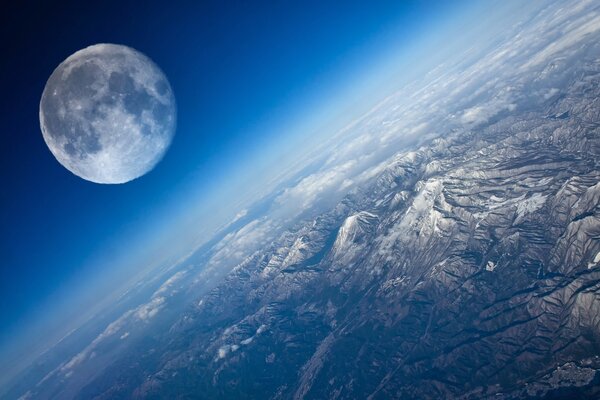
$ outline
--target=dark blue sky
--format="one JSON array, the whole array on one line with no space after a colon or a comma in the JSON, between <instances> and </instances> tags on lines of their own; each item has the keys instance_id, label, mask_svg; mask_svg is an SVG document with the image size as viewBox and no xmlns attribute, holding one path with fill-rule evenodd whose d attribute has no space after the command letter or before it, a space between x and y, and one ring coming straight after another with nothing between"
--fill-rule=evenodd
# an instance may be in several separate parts
<instances>
[{"instance_id":1,"label":"dark blue sky","mask_svg":"<svg viewBox=\"0 0 600 400\"><path fill-rule=\"evenodd\" d=\"M253 158L272 142L286 137L286 129L269 129L295 112L296 119L321 97L334 93L358 70L370 67L374 61L367 58L392 40L396 46L410 45L423 30L457 6L455 1L282 1L260 2L241 1L145 2L14 2L0 14L0 29L3 56L0 66L2 134L0 165L2 188L0 195L0 344L61 293L97 259L109 260L127 247L128 240L141 240L150 222L189 187L208 197L215 186L228 186L225 171L236 168L237 161ZM140 50L154 60L168 76L178 101L178 127L174 142L162 162L148 175L124 185L98 185L78 178L59 165L45 145L39 128L38 103L46 80L59 63L78 49L100 42L124 44Z\"/></svg>"}]
</instances>

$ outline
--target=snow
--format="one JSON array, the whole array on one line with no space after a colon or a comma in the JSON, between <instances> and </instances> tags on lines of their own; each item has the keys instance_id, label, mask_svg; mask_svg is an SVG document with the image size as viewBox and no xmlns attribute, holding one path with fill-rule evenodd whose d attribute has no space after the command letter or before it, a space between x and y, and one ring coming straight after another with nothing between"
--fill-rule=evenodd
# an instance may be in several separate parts
<instances>
[{"instance_id":1,"label":"snow","mask_svg":"<svg viewBox=\"0 0 600 400\"><path fill-rule=\"evenodd\" d=\"M518 216L522 218L522 217L526 215L534 212L542 208L546 201L547 196L537 193L529 198L524 200L517 204L517 212Z\"/></svg>"},{"instance_id":2,"label":"snow","mask_svg":"<svg viewBox=\"0 0 600 400\"><path fill-rule=\"evenodd\" d=\"M365 211L360 212L346 218L339 230L334 246L334 254L344 254L350 250L354 245L356 240L363 235L369 229L369 225L376 223L377 217L376 215Z\"/></svg>"},{"instance_id":3,"label":"snow","mask_svg":"<svg viewBox=\"0 0 600 400\"><path fill-rule=\"evenodd\" d=\"M596 266L600 261L600 251L598 252L597 252L592 262L588 263L588 269L590 269Z\"/></svg>"}]
</instances>

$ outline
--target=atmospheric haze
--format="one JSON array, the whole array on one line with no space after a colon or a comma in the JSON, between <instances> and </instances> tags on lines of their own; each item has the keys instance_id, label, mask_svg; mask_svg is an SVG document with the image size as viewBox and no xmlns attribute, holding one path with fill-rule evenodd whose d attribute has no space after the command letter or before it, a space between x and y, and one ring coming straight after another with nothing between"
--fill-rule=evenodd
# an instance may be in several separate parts
<instances>
[{"instance_id":1,"label":"atmospheric haze","mask_svg":"<svg viewBox=\"0 0 600 400\"><path fill-rule=\"evenodd\" d=\"M489 10L444 51L444 58L431 67L421 62L406 83L369 110L349 116L345 129L320 137L321 141L288 164L272 166L274 179L248 183L259 193L257 200L238 207L215 233L174 260L138 274L116 298L40 356L32 367L25 368L6 389L6 398L231 398L292 399L357 398L537 399L594 397L600 393L600 214L597 203L600 196L600 6L595 1L513 2L501 10ZM426 48L420 54L433 53L437 48Z\"/></svg>"}]
</instances>

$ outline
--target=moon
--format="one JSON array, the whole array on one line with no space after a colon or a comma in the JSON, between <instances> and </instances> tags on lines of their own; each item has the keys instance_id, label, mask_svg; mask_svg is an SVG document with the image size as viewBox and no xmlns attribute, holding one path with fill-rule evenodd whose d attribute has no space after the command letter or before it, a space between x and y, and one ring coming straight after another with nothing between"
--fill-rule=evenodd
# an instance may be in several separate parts
<instances>
[{"instance_id":1,"label":"moon","mask_svg":"<svg viewBox=\"0 0 600 400\"><path fill-rule=\"evenodd\" d=\"M65 168L85 180L105 184L125 183L141 176L153 169L162 158L172 142L176 124L176 104L172 89L165 75L155 63L142 53L124 45L106 44L96 44L76 52L63 61L53 72L46 83L40 102L39 118L43 137L52 154Z\"/></svg>"}]
</instances>

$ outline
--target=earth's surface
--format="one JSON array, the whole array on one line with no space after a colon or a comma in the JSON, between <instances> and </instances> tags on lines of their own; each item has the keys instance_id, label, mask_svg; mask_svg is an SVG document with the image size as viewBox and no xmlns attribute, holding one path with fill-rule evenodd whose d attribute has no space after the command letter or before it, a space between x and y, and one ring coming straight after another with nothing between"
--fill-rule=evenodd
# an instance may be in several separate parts
<instances>
[{"instance_id":1,"label":"earth's surface","mask_svg":"<svg viewBox=\"0 0 600 400\"><path fill-rule=\"evenodd\" d=\"M459 62L435 70L388 99L314 152L301 168L192 255L141 280L115 304L64 339L17 378L5 398L46 399L194 398L437 399L598 398L600 389L600 5L593 1L545 3L485 48L463 54Z\"/></svg>"}]
</instances>

